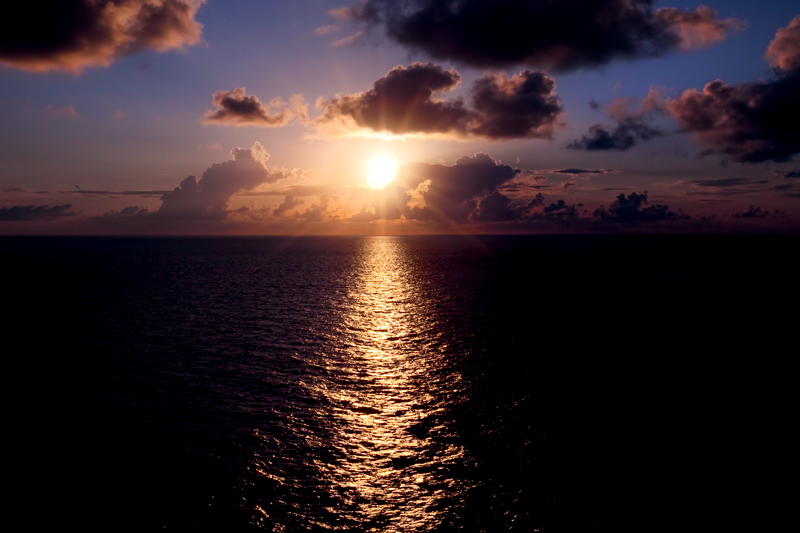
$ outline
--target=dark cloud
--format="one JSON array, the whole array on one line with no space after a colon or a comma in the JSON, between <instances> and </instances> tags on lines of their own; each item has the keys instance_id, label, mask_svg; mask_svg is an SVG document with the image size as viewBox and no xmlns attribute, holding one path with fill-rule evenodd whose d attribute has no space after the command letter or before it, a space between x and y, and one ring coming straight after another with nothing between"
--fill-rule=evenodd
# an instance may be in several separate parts
<instances>
[{"instance_id":1,"label":"dark cloud","mask_svg":"<svg viewBox=\"0 0 800 533\"><path fill-rule=\"evenodd\" d=\"M547 215L557 215L562 217L566 216L571 217L578 215L577 208L573 205L571 206L566 204L565 200L558 200L558 203L552 203L548 206L544 208L543 212Z\"/></svg>"},{"instance_id":2,"label":"dark cloud","mask_svg":"<svg viewBox=\"0 0 800 533\"><path fill-rule=\"evenodd\" d=\"M678 99L671 99L666 102L666 108L676 119L684 130L693 134L695 138L708 147L702 154L721 153L738 162L755 163L767 161L787 161L800 151L800 98L800 73L797 69L798 51L800 47L795 36L800 29L800 17L794 19L789 27L779 30L767 53L773 63L785 68L778 75L776 79L731 86L719 80L706 84L702 92L695 89L686 90Z\"/></svg>"},{"instance_id":3,"label":"dark cloud","mask_svg":"<svg viewBox=\"0 0 800 533\"><path fill-rule=\"evenodd\" d=\"M544 196L540 193L539 193L532 199L531 199L527 206L528 208L539 207L544 205Z\"/></svg>"},{"instance_id":4,"label":"dark cloud","mask_svg":"<svg viewBox=\"0 0 800 533\"><path fill-rule=\"evenodd\" d=\"M17 206L0 208L0 221L29 221L52 220L64 217L74 216L76 214L71 211L72 206L68 204L53 207L45 206Z\"/></svg>"},{"instance_id":5,"label":"dark cloud","mask_svg":"<svg viewBox=\"0 0 800 533\"><path fill-rule=\"evenodd\" d=\"M775 210L765 210L757 206L750 205L748 211L732 213L731 216L734 218L757 218L761 219L768 218L785 218L789 216L785 211Z\"/></svg>"},{"instance_id":6,"label":"dark cloud","mask_svg":"<svg viewBox=\"0 0 800 533\"><path fill-rule=\"evenodd\" d=\"M599 124L591 126L587 135L568 144L566 148L590 151L625 151L633 147L640 141L647 141L664 135L664 131L650 125L653 114L662 111L662 99L658 91L652 88L638 109L629 109L636 100L632 98L614 98L613 103L605 108L611 119L616 120L616 124L612 129ZM595 109L601 106L592 100L589 105Z\"/></svg>"},{"instance_id":7,"label":"dark cloud","mask_svg":"<svg viewBox=\"0 0 800 533\"><path fill-rule=\"evenodd\" d=\"M788 27L779 29L774 39L770 44L766 53L766 57L774 67L777 67L787 72L796 72L800 71L800 15L791 21Z\"/></svg>"},{"instance_id":8,"label":"dark cloud","mask_svg":"<svg viewBox=\"0 0 800 533\"><path fill-rule=\"evenodd\" d=\"M474 110L477 114L476 123L470 126L470 133L490 139L519 138L539 138L552 139L554 127L562 110L561 105L555 94L555 81L541 72L533 72L525 70L509 78L505 73L484 75L482 79L476 80L472 88L472 97Z\"/></svg>"},{"instance_id":9,"label":"dark cloud","mask_svg":"<svg viewBox=\"0 0 800 533\"><path fill-rule=\"evenodd\" d=\"M568 189L577 185L577 182L573 181L568 181L570 182L563 182L562 184L562 188L566 190L567 189Z\"/></svg>"},{"instance_id":10,"label":"dark cloud","mask_svg":"<svg viewBox=\"0 0 800 533\"><path fill-rule=\"evenodd\" d=\"M432 64L415 63L407 67L397 66L373 84L373 88L365 92L336 96L330 99L321 99L316 103L322 114L315 122L319 130L329 135L354 135L353 127L363 129L400 135L408 134L464 136L473 135L489 139L534 138L551 138L562 109L555 92L554 80L542 73L525 70L509 78L505 73L486 74L471 87L471 107L461 99L443 100L438 94L453 90L461 81L460 73Z\"/></svg>"},{"instance_id":11,"label":"dark cloud","mask_svg":"<svg viewBox=\"0 0 800 533\"><path fill-rule=\"evenodd\" d=\"M639 193L633 192L629 195L622 194L618 195L615 201L611 203L608 209L601 205L593 214L594 218L602 222L611 222L635 225L642 223L648 223L660 221L683 220L691 218L680 210L676 212L670 211L667 205L650 205L643 207L648 204L648 192Z\"/></svg>"},{"instance_id":12,"label":"dark cloud","mask_svg":"<svg viewBox=\"0 0 800 533\"><path fill-rule=\"evenodd\" d=\"M629 118L619 122L612 130L605 129L600 123L590 127L588 135L584 135L581 139L573 141L566 147L570 149L593 151L625 151L634 146L641 140L646 141L664 135L660 129L651 127L640 118Z\"/></svg>"},{"instance_id":13,"label":"dark cloud","mask_svg":"<svg viewBox=\"0 0 800 533\"><path fill-rule=\"evenodd\" d=\"M22 187L12 187L8 188L4 188L2 193L33 194L48 194L49 191L35 191Z\"/></svg>"},{"instance_id":14,"label":"dark cloud","mask_svg":"<svg viewBox=\"0 0 800 533\"><path fill-rule=\"evenodd\" d=\"M419 162L406 163L397 167L394 180L376 193L370 204L365 206L360 213L350 217L350 221L395 220L402 217L412 220L428 220L466 222L476 213L480 200L495 193L500 186L512 180L521 171L500 163L483 153L479 153L472 157L462 157L452 166ZM494 217L498 206L507 202L501 198L497 197L487 201L483 217ZM409 205L412 199L411 191L415 191L415 195L423 200L425 205Z\"/></svg>"},{"instance_id":15,"label":"dark cloud","mask_svg":"<svg viewBox=\"0 0 800 533\"><path fill-rule=\"evenodd\" d=\"M409 191L426 182L430 182L422 194L426 206L409 208L405 213L406 218L420 220L432 220L466 221L478 206L477 199L495 193L498 187L514 178L518 171L510 166L499 163L486 154L479 153L472 157L462 157L451 167L443 165L423 163L411 163L398 167L395 181L406 183Z\"/></svg>"},{"instance_id":16,"label":"dark cloud","mask_svg":"<svg viewBox=\"0 0 800 533\"><path fill-rule=\"evenodd\" d=\"M558 170L548 171L549 172L557 174L575 175L588 174L603 174L614 173L618 171L607 169L590 169L568 168Z\"/></svg>"},{"instance_id":17,"label":"dark cloud","mask_svg":"<svg viewBox=\"0 0 800 533\"><path fill-rule=\"evenodd\" d=\"M697 187L706 188L719 188L736 187L750 185L759 185L769 183L768 180L754 180L743 178L723 178L725 179L709 180L689 180L688 182Z\"/></svg>"},{"instance_id":18,"label":"dark cloud","mask_svg":"<svg viewBox=\"0 0 800 533\"><path fill-rule=\"evenodd\" d=\"M304 200L298 199L291 195L287 195L282 203L274 210L272 214L276 217L280 217L285 216L286 212L304 203Z\"/></svg>"},{"instance_id":19,"label":"dark cloud","mask_svg":"<svg viewBox=\"0 0 800 533\"><path fill-rule=\"evenodd\" d=\"M108 66L120 57L142 49L162 51L197 44L201 41L202 25L195 20L195 15L205 0L41 0L34 2L16 2L13 7L9 5L0 22L0 64L29 71L67 70L77 72L92 66Z\"/></svg>"},{"instance_id":20,"label":"dark cloud","mask_svg":"<svg viewBox=\"0 0 800 533\"><path fill-rule=\"evenodd\" d=\"M628 60L659 56L674 50L708 46L725 38L727 31L743 27L742 22L734 19L718 19L713 8L701 7L694 11L683 11L673 8L652 9L653 0L558 0L463 0L456 2L441 0L414 0L406 2L391 0L367 0L355 7L334 13L339 20L358 20L370 27L383 27L389 38L410 49L422 51L437 59L449 60L479 68L525 65L552 70L566 71L584 67L600 67L616 59Z\"/></svg>"},{"instance_id":21,"label":"dark cloud","mask_svg":"<svg viewBox=\"0 0 800 533\"><path fill-rule=\"evenodd\" d=\"M461 81L460 74L454 70L447 70L432 64L415 63L407 67L397 66L373 84L373 88L365 92L348 95L339 95L331 99L318 102L316 106L322 110L322 116L317 119L318 123L329 124L351 119L360 127L400 134L409 133L453 133L465 136L468 122L473 118L461 99L448 102L431 100L434 94L454 89Z\"/></svg>"},{"instance_id":22,"label":"dark cloud","mask_svg":"<svg viewBox=\"0 0 800 533\"><path fill-rule=\"evenodd\" d=\"M787 171L789 172L781 171L773 171L773 175L780 176L786 178L800 178L800 171Z\"/></svg>"},{"instance_id":23,"label":"dark cloud","mask_svg":"<svg viewBox=\"0 0 800 533\"><path fill-rule=\"evenodd\" d=\"M212 101L217 110L208 110L204 117L204 123L209 124L240 126L273 127L280 127L286 125L294 117L294 113L290 110L286 102L277 97L265 106L257 97L245 94L245 88L241 87L230 91L218 91L213 94Z\"/></svg>"},{"instance_id":24,"label":"dark cloud","mask_svg":"<svg viewBox=\"0 0 800 533\"><path fill-rule=\"evenodd\" d=\"M757 163L765 161L786 161L800 151L800 111L800 75L790 75L771 81L730 86L719 80L707 84L702 92L692 89L685 92L679 98L667 101L667 107L685 131L692 133L697 140L708 147L702 154L721 153L738 162Z\"/></svg>"},{"instance_id":25,"label":"dark cloud","mask_svg":"<svg viewBox=\"0 0 800 533\"><path fill-rule=\"evenodd\" d=\"M102 196L117 197L130 196L153 197L160 197L170 192L165 190L131 190L121 191L99 190L91 190L77 189L75 190L69 190L57 191L61 194L73 194L93 196Z\"/></svg>"}]
</instances>

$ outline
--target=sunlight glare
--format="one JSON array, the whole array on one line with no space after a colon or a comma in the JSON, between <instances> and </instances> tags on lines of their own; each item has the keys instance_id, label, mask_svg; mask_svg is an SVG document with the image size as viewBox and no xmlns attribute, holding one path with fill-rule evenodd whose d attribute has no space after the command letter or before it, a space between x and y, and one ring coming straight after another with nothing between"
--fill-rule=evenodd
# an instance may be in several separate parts
<instances>
[{"instance_id":1,"label":"sunlight glare","mask_svg":"<svg viewBox=\"0 0 800 533\"><path fill-rule=\"evenodd\" d=\"M371 173L367 180L368 185L375 189L381 189L389 183L394 180L394 176L396 164L393 160L385 156L378 156L371 162Z\"/></svg>"}]
</instances>

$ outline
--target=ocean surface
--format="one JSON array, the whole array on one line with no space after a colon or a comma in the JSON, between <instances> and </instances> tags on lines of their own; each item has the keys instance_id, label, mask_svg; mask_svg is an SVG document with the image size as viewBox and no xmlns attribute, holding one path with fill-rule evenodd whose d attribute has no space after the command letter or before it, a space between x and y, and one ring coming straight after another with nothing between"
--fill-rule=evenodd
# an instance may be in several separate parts
<instances>
[{"instance_id":1,"label":"ocean surface","mask_svg":"<svg viewBox=\"0 0 800 533\"><path fill-rule=\"evenodd\" d=\"M1 238L0 253L4 284L5 421L7 510L46 531L74 525L83 531L343 531L432 532L735 531L763 531L794 499L776 485L789 476L796 422L797 238L753 236L442 237L162 238Z\"/></svg>"}]
</instances>

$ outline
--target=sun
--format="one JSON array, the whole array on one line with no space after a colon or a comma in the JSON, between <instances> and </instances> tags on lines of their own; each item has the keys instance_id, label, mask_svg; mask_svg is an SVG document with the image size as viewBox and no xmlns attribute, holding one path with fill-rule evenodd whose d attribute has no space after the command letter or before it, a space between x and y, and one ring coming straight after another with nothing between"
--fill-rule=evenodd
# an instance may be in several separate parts
<instances>
[{"instance_id":1,"label":"sun","mask_svg":"<svg viewBox=\"0 0 800 533\"><path fill-rule=\"evenodd\" d=\"M370 167L371 173L367 180L368 185L375 189L381 189L389 183L394 180L395 169L397 165L393 160L386 156L377 156L372 161Z\"/></svg>"}]
</instances>

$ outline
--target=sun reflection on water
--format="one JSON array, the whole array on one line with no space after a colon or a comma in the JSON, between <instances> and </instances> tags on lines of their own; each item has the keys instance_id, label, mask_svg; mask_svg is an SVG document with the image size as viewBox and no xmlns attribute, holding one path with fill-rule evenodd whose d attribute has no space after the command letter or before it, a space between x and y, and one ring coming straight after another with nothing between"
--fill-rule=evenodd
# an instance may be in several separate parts
<instances>
[{"instance_id":1,"label":"sun reflection on water","mask_svg":"<svg viewBox=\"0 0 800 533\"><path fill-rule=\"evenodd\" d=\"M327 400L320 416L327 417L335 461L317 460L316 466L342 500L337 512L349 521L383 530L409 531L426 530L438 524L442 498L453 498L459 491L455 481L437 476L444 463L459 460L464 453L460 446L452 445L432 451L427 438L410 430L422 419L443 407L436 400L442 383L432 378L440 363L429 304L419 286L419 280L404 253L402 241L390 238L372 238L363 240L360 271L353 277L348 296L348 304L341 316L341 338L347 339L339 349L324 355L325 378L316 380L312 387ZM457 378L450 377L449 387L458 388Z\"/></svg>"}]
</instances>

